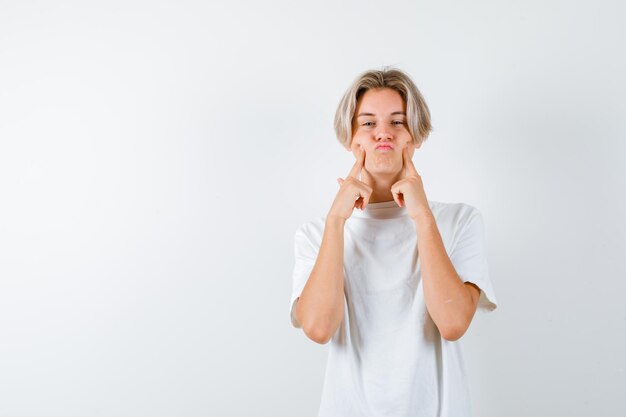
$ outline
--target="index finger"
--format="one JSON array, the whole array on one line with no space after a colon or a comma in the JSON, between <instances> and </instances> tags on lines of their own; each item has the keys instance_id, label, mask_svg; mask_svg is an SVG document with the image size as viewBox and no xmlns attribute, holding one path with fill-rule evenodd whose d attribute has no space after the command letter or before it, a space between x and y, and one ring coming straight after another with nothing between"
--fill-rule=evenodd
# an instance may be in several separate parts
<instances>
[{"instance_id":1,"label":"index finger","mask_svg":"<svg viewBox=\"0 0 626 417\"><path fill-rule=\"evenodd\" d=\"M363 148L359 148L360 152L355 163L350 171L348 175L358 179L359 177L360 172L362 169L364 165L365 155L365 151Z\"/></svg>"},{"instance_id":2,"label":"index finger","mask_svg":"<svg viewBox=\"0 0 626 417\"><path fill-rule=\"evenodd\" d=\"M403 164L405 168L406 176L415 175L419 175L414 165L410 156L409 155L408 146L409 148L408 142L407 144L403 149Z\"/></svg>"}]
</instances>

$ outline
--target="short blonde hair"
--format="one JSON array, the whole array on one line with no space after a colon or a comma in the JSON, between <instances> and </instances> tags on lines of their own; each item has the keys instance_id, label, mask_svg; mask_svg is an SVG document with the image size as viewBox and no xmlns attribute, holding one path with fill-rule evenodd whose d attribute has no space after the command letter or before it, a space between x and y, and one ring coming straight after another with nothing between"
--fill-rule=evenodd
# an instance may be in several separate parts
<instances>
[{"instance_id":1,"label":"short blonde hair","mask_svg":"<svg viewBox=\"0 0 626 417\"><path fill-rule=\"evenodd\" d=\"M425 141L432 130L430 111L421 93L408 75L397 69L385 66L382 70L368 70L359 75L344 94L337 108L334 121L334 127L337 138L342 145L347 148L350 146L353 134L352 130L354 114L356 110L357 102L366 91L372 89L389 88L398 92L406 103L408 128L415 144L420 144Z\"/></svg>"}]
</instances>

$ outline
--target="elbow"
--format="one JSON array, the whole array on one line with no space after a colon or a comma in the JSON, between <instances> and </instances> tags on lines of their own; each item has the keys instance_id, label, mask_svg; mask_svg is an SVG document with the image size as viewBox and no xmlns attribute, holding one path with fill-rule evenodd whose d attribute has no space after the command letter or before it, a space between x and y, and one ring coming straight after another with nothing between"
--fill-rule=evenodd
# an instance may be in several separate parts
<instances>
[{"instance_id":1,"label":"elbow","mask_svg":"<svg viewBox=\"0 0 626 417\"><path fill-rule=\"evenodd\" d=\"M304 332L308 338L317 343L322 345L328 343L331 338L329 332L323 330L318 327L308 328L310 327L303 327Z\"/></svg>"},{"instance_id":2,"label":"elbow","mask_svg":"<svg viewBox=\"0 0 626 417\"><path fill-rule=\"evenodd\" d=\"M300 303L297 303L295 308L296 318L298 325L303 331L308 338L319 344L326 344L329 340L328 332L324 331L322 327L312 322L306 317L302 320L299 319L303 316L299 309Z\"/></svg>"},{"instance_id":3,"label":"elbow","mask_svg":"<svg viewBox=\"0 0 626 417\"><path fill-rule=\"evenodd\" d=\"M337 331L340 326L341 321L337 322L329 322L326 320L320 322L307 323L307 325L303 326L303 330L307 337L317 343L322 345L326 344L331 340L333 336Z\"/></svg>"},{"instance_id":4,"label":"elbow","mask_svg":"<svg viewBox=\"0 0 626 417\"><path fill-rule=\"evenodd\" d=\"M446 331L448 332L441 332L442 337L446 340L449 341L456 341L462 337L463 333L451 331Z\"/></svg>"},{"instance_id":5,"label":"elbow","mask_svg":"<svg viewBox=\"0 0 626 417\"><path fill-rule=\"evenodd\" d=\"M339 310L338 316L315 315L313 316L302 314L298 309L298 304L296 307L298 318L302 318L301 327L306 336L313 341L319 344L326 344L330 341L342 322L343 318L343 310Z\"/></svg>"},{"instance_id":6,"label":"elbow","mask_svg":"<svg viewBox=\"0 0 626 417\"><path fill-rule=\"evenodd\" d=\"M448 341L456 341L460 339L466 332L468 326L460 325L449 325L440 329L440 333L443 338Z\"/></svg>"}]
</instances>

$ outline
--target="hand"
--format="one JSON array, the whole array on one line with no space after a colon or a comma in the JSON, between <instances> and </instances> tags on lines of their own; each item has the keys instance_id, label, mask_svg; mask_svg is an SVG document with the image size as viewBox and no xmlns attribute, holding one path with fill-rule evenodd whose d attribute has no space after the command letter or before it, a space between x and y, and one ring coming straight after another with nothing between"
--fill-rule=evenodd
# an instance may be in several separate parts
<instances>
[{"instance_id":1,"label":"hand","mask_svg":"<svg viewBox=\"0 0 626 417\"><path fill-rule=\"evenodd\" d=\"M337 179L340 187L330 210L328 216L335 215L347 220L351 215L355 207L359 208L362 210L366 207L373 191L372 187L358 179L359 175L363 168L365 163L365 156L366 152L363 148L359 148L360 150L356 161L345 180L340 178ZM357 199L357 193L359 196Z\"/></svg>"},{"instance_id":2,"label":"hand","mask_svg":"<svg viewBox=\"0 0 626 417\"><path fill-rule=\"evenodd\" d=\"M422 180L415 167L409 154L408 142L403 149L402 153L403 157L403 165L401 179L392 185L391 190L394 199L400 208L406 205L409 217L415 220L425 212L429 211L430 209L424 190Z\"/></svg>"}]
</instances>

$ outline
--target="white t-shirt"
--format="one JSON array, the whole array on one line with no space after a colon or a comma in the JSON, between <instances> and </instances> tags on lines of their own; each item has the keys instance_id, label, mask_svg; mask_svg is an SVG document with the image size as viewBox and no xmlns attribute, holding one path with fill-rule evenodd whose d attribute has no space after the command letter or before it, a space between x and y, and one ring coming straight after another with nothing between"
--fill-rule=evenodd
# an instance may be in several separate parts
<instances>
[{"instance_id":1,"label":"white t-shirt","mask_svg":"<svg viewBox=\"0 0 626 417\"><path fill-rule=\"evenodd\" d=\"M427 310L422 285L416 228L405 207L398 207L395 201L369 203L364 212L356 208L344 225L344 319L331 339L322 395L318 417L468 417L472 415L460 339L452 342L442 338ZM471 281L481 289L478 310L489 311L495 309L497 303L489 275L486 257L482 215L475 207L462 203L428 202L435 217L445 248L456 271L464 282ZM295 261L290 311L292 326L300 328L294 317L294 306L304 287L314 265L323 235L325 220L324 216L302 224L295 233Z\"/></svg>"}]
</instances>

